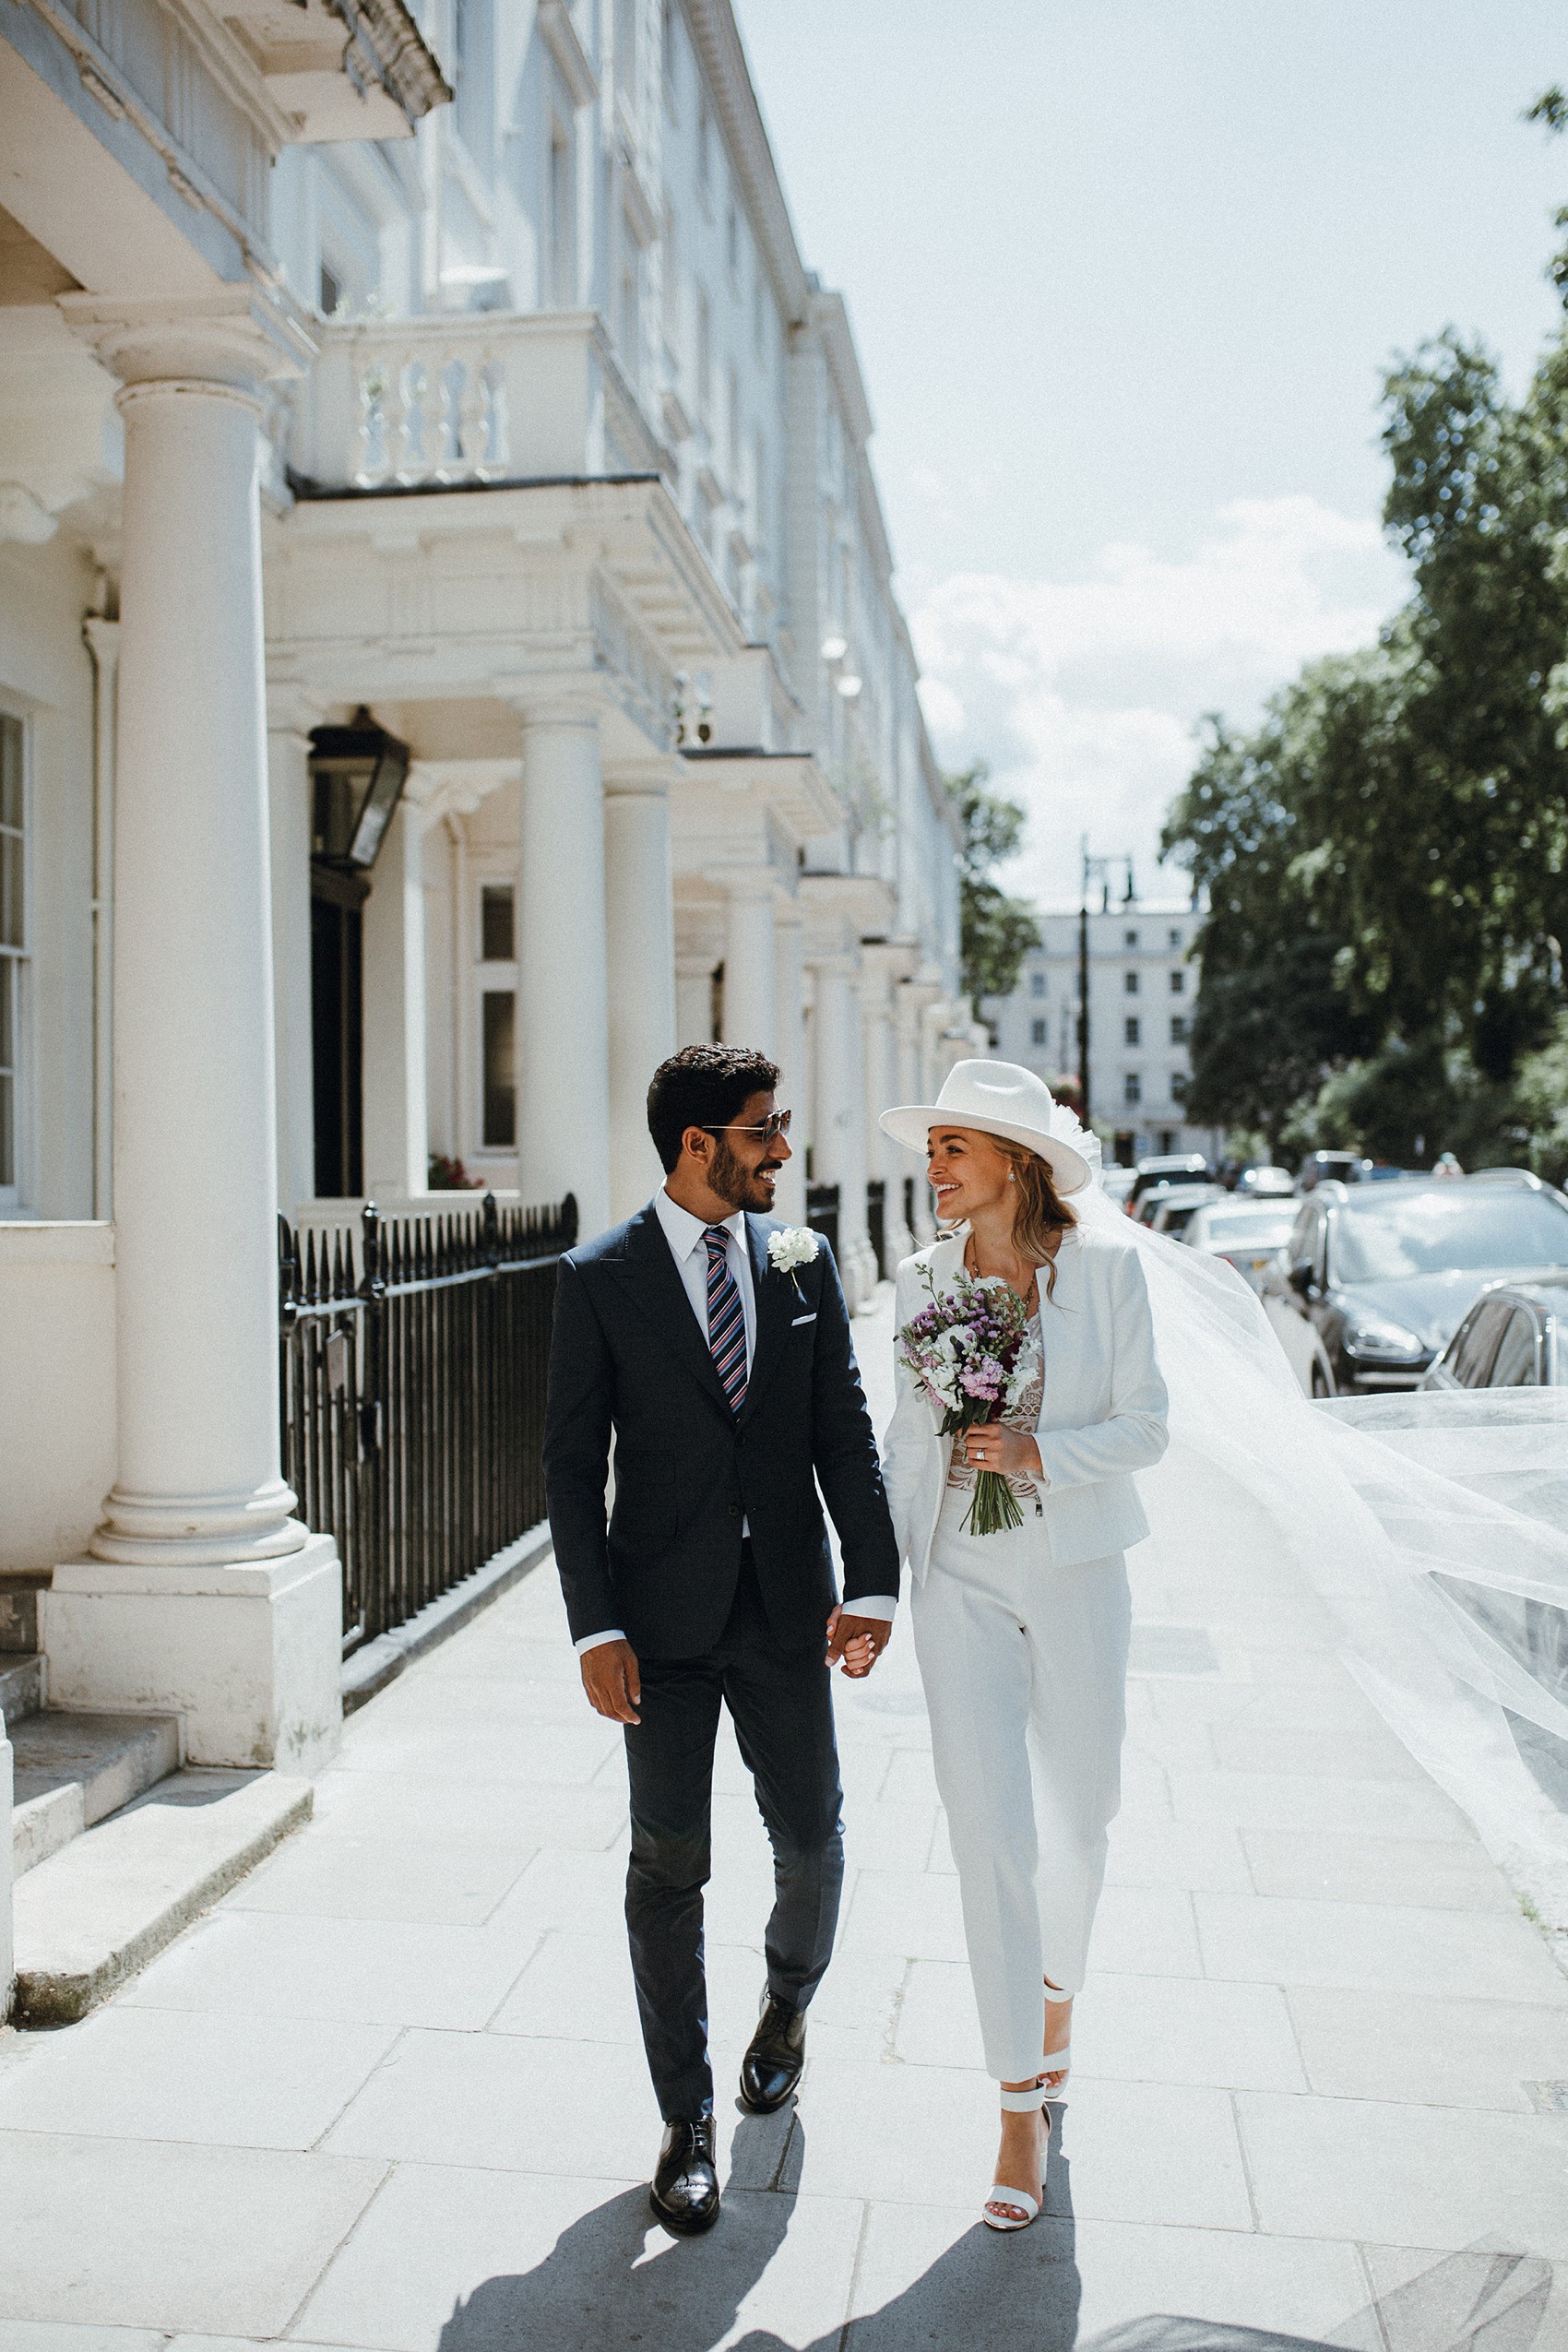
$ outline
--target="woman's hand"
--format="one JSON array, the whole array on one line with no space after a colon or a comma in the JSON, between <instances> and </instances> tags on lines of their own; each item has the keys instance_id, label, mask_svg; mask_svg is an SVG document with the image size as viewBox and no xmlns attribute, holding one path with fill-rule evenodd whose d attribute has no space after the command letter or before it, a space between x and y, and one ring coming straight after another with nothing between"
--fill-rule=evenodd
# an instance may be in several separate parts
<instances>
[{"instance_id":1,"label":"woman's hand","mask_svg":"<svg viewBox=\"0 0 1568 2352\"><path fill-rule=\"evenodd\" d=\"M961 1433L957 1441L964 1448L964 1457L971 1467L1008 1476L1039 1479L1044 1475L1035 1435L998 1423L972 1426Z\"/></svg>"}]
</instances>

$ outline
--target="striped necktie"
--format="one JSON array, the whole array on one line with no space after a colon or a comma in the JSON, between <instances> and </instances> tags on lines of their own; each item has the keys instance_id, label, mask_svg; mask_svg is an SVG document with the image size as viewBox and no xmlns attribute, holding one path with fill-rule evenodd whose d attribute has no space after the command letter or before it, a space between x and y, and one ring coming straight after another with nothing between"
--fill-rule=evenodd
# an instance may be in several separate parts
<instances>
[{"instance_id":1,"label":"striped necktie","mask_svg":"<svg viewBox=\"0 0 1568 2352\"><path fill-rule=\"evenodd\" d=\"M747 1386L746 1336L742 1299L727 1258L728 1232L720 1226L704 1229L707 1251L707 1329L711 1354L732 1411L738 1414L744 1401Z\"/></svg>"}]
</instances>

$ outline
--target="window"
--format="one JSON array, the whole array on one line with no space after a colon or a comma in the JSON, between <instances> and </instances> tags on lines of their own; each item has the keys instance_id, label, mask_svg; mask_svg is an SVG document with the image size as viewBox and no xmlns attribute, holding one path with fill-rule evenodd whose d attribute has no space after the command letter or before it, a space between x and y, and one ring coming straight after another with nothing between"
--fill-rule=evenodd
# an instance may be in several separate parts
<instances>
[{"instance_id":1,"label":"window","mask_svg":"<svg viewBox=\"0 0 1568 2352\"><path fill-rule=\"evenodd\" d=\"M1170 1017L1170 1032L1171 1045L1184 1045L1188 1039L1188 1025L1185 1016L1176 1015Z\"/></svg>"},{"instance_id":2,"label":"window","mask_svg":"<svg viewBox=\"0 0 1568 2352\"><path fill-rule=\"evenodd\" d=\"M1495 1357L1488 1384L1492 1388L1538 1385L1537 1332L1534 1318L1526 1310L1516 1308L1505 1329Z\"/></svg>"},{"instance_id":3,"label":"window","mask_svg":"<svg viewBox=\"0 0 1568 2352\"><path fill-rule=\"evenodd\" d=\"M13 715L0 713L0 1205L16 1206L20 1183L24 992L26 979L26 816L25 738L22 722Z\"/></svg>"},{"instance_id":4,"label":"window","mask_svg":"<svg viewBox=\"0 0 1568 2352\"><path fill-rule=\"evenodd\" d=\"M1130 1046L1136 1046L1141 1042L1139 1016L1133 1016L1124 1018L1124 1043Z\"/></svg>"},{"instance_id":5,"label":"window","mask_svg":"<svg viewBox=\"0 0 1568 2352\"><path fill-rule=\"evenodd\" d=\"M553 114L549 160L549 249L550 301L555 308L574 309L576 300L576 248L575 141L571 128L558 116Z\"/></svg>"},{"instance_id":6,"label":"window","mask_svg":"<svg viewBox=\"0 0 1568 2352\"><path fill-rule=\"evenodd\" d=\"M1184 994L1185 985L1185 974L1182 970L1177 969L1170 972L1169 976L1170 993L1179 996Z\"/></svg>"},{"instance_id":7,"label":"window","mask_svg":"<svg viewBox=\"0 0 1568 2352\"><path fill-rule=\"evenodd\" d=\"M482 997L482 1145L487 1148L510 1148L516 1145L515 991L486 991Z\"/></svg>"},{"instance_id":8,"label":"window","mask_svg":"<svg viewBox=\"0 0 1568 2352\"><path fill-rule=\"evenodd\" d=\"M1044 1047L1048 1041L1048 1024L1044 1018L1035 1018L1031 1023L1031 1043L1036 1047Z\"/></svg>"},{"instance_id":9,"label":"window","mask_svg":"<svg viewBox=\"0 0 1568 2352\"><path fill-rule=\"evenodd\" d=\"M1136 929L1128 929L1124 934L1124 942L1126 948L1136 949L1139 943L1139 934Z\"/></svg>"},{"instance_id":10,"label":"window","mask_svg":"<svg viewBox=\"0 0 1568 2352\"><path fill-rule=\"evenodd\" d=\"M1128 969L1124 972L1123 980L1124 994L1134 997L1139 992L1139 975L1136 969Z\"/></svg>"},{"instance_id":11,"label":"window","mask_svg":"<svg viewBox=\"0 0 1568 2352\"><path fill-rule=\"evenodd\" d=\"M491 84L490 68L491 33L489 0L453 0L452 81L454 93L453 117L456 129L471 157L481 165L490 162L488 101Z\"/></svg>"},{"instance_id":12,"label":"window","mask_svg":"<svg viewBox=\"0 0 1568 2352\"><path fill-rule=\"evenodd\" d=\"M1177 1138L1175 1130L1166 1128L1158 1131L1158 1150L1163 1155L1172 1154L1175 1150Z\"/></svg>"},{"instance_id":13,"label":"window","mask_svg":"<svg viewBox=\"0 0 1568 2352\"><path fill-rule=\"evenodd\" d=\"M1473 1313L1463 1330L1456 1349L1449 1360L1449 1368L1459 1385L1467 1387L1487 1386L1488 1376L1502 1332L1510 1313L1506 1301L1486 1303Z\"/></svg>"},{"instance_id":14,"label":"window","mask_svg":"<svg viewBox=\"0 0 1568 2352\"><path fill-rule=\"evenodd\" d=\"M1179 1104L1184 1104L1190 1082L1188 1075L1182 1072L1172 1072L1170 1082L1170 1090L1172 1100Z\"/></svg>"},{"instance_id":15,"label":"window","mask_svg":"<svg viewBox=\"0 0 1568 2352\"><path fill-rule=\"evenodd\" d=\"M695 345L696 395L699 415L706 422L710 413L712 386L711 328L710 307L706 291L699 291L697 297Z\"/></svg>"},{"instance_id":16,"label":"window","mask_svg":"<svg viewBox=\"0 0 1568 2352\"><path fill-rule=\"evenodd\" d=\"M1123 1101L1126 1106L1135 1106L1141 1102L1141 1078L1139 1074L1135 1072L1125 1073L1123 1084Z\"/></svg>"},{"instance_id":17,"label":"window","mask_svg":"<svg viewBox=\"0 0 1568 2352\"><path fill-rule=\"evenodd\" d=\"M338 311L342 296L342 289L339 279L325 260L320 263L318 306L323 317L330 317Z\"/></svg>"},{"instance_id":18,"label":"window","mask_svg":"<svg viewBox=\"0 0 1568 2352\"><path fill-rule=\"evenodd\" d=\"M629 222L622 218L622 250L619 288L618 339L624 362L635 383L641 374L641 255Z\"/></svg>"},{"instance_id":19,"label":"window","mask_svg":"<svg viewBox=\"0 0 1568 2352\"><path fill-rule=\"evenodd\" d=\"M1043 970L1036 969L1030 975L1030 995L1038 999L1045 997L1047 993L1047 975Z\"/></svg>"},{"instance_id":20,"label":"window","mask_svg":"<svg viewBox=\"0 0 1568 2352\"><path fill-rule=\"evenodd\" d=\"M1173 951L1180 951L1182 944L1182 936L1180 929L1172 927L1169 932L1169 946Z\"/></svg>"},{"instance_id":21,"label":"window","mask_svg":"<svg viewBox=\"0 0 1568 2352\"><path fill-rule=\"evenodd\" d=\"M514 931L514 893L510 885L486 885L481 888L481 958L487 962L511 962L515 956Z\"/></svg>"}]
</instances>

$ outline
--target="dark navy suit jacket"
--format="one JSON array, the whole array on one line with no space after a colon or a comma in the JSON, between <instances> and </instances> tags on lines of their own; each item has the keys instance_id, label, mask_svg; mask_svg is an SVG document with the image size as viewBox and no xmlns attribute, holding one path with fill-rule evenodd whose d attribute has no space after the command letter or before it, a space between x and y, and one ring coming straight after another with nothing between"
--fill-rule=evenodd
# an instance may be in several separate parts
<instances>
[{"instance_id":1,"label":"dark navy suit jacket","mask_svg":"<svg viewBox=\"0 0 1568 2352\"><path fill-rule=\"evenodd\" d=\"M766 1245L778 1221L747 1213L745 1219L756 1307L755 1348L745 1400L738 1416L731 1408L652 1206L564 1257L556 1293L544 1453L549 1519L574 1640L619 1626L640 1656L681 1659L713 1647L730 1615L740 1571L742 1522L749 1522L754 1562L773 1636L789 1647L821 1638L836 1595L818 1484L840 1538L846 1599L898 1593L899 1563L873 1431L852 1354L848 1314L835 1263L825 1241L811 1262L785 1275L771 1266ZM606 1485L612 1431L615 1441L615 1500L607 1525Z\"/></svg>"}]
</instances>

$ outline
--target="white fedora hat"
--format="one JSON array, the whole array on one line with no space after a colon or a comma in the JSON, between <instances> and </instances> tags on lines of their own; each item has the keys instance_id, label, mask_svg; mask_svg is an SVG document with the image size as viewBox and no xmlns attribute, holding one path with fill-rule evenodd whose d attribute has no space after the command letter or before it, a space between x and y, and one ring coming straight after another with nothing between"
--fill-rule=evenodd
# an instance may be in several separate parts
<instances>
[{"instance_id":1,"label":"white fedora hat","mask_svg":"<svg viewBox=\"0 0 1568 2352\"><path fill-rule=\"evenodd\" d=\"M940 1125L975 1129L1019 1143L1047 1161L1059 1194L1077 1193L1091 1181L1091 1168L1082 1155L1052 1132L1054 1120L1073 1116L1058 1107L1044 1081L1022 1066L993 1060L972 1059L956 1062L946 1076L934 1105L893 1107L880 1114L882 1130L910 1149L925 1152L931 1128Z\"/></svg>"}]
</instances>

